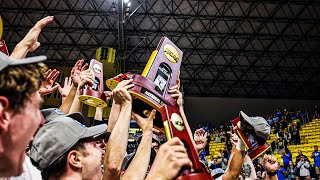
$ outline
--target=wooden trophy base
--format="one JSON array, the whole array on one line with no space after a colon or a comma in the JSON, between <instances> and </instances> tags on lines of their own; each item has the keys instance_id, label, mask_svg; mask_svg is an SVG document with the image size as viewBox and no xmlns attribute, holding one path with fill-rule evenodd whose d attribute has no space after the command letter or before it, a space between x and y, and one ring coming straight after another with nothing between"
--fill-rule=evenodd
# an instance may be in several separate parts
<instances>
[{"instance_id":1,"label":"wooden trophy base","mask_svg":"<svg viewBox=\"0 0 320 180\"><path fill-rule=\"evenodd\" d=\"M96 107L100 107L103 108L107 106L107 103L102 99L106 99L104 94L97 91L94 91L90 89L87 88L82 90L81 89L79 99L81 102L90 106Z\"/></svg>"},{"instance_id":2,"label":"wooden trophy base","mask_svg":"<svg viewBox=\"0 0 320 180\"><path fill-rule=\"evenodd\" d=\"M266 144L260 145L256 148L251 150L250 148L248 151L248 155L251 159L252 160L253 160L260 156L270 148L270 147L268 143L264 143Z\"/></svg>"},{"instance_id":3,"label":"wooden trophy base","mask_svg":"<svg viewBox=\"0 0 320 180\"><path fill-rule=\"evenodd\" d=\"M195 149L192 142L191 137L190 137L186 128L184 122L181 117L179 110L179 108L176 104L176 106L165 105L160 108L163 123L165 130L167 140L169 140L173 137L178 137L184 144L187 150L187 153L189 157L193 164L193 169L190 169L190 167L183 167L179 175L176 179L181 180L186 180L190 179L195 180L193 179L200 180L207 180L212 179L211 176L205 167L202 166L199 160L198 154Z\"/></svg>"}]
</instances>

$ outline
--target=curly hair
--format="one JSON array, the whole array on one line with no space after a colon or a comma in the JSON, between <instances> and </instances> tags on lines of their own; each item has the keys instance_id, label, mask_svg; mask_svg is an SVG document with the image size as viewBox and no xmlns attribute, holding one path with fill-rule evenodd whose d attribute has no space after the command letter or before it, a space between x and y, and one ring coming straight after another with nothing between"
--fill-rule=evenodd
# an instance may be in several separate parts
<instances>
[{"instance_id":1,"label":"curly hair","mask_svg":"<svg viewBox=\"0 0 320 180\"><path fill-rule=\"evenodd\" d=\"M24 107L30 96L32 94L37 91L45 80L45 73L47 69L46 65L42 63L37 63L35 64L31 64L16 66L7 67L0 72L0 96L5 96L9 101L9 109L14 111L15 113L20 111Z\"/></svg>"}]
</instances>

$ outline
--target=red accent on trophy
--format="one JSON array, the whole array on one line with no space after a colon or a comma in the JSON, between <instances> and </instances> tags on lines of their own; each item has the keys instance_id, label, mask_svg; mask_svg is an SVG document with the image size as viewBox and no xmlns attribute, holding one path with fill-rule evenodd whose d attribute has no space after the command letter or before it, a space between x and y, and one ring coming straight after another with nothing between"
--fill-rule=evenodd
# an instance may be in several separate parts
<instances>
[{"instance_id":1,"label":"red accent on trophy","mask_svg":"<svg viewBox=\"0 0 320 180\"><path fill-rule=\"evenodd\" d=\"M161 114L165 129L167 138L176 137L178 137L184 144L187 150L188 155L193 164L193 168L191 171L191 169L187 167L183 167L180 171L179 177L176 178L176 180L201 180L212 179L210 174L208 172L205 167L202 166L199 160L198 155L198 154L193 146L193 144L185 127L184 122L181 117L178 106L163 105L160 109Z\"/></svg>"},{"instance_id":2,"label":"red accent on trophy","mask_svg":"<svg viewBox=\"0 0 320 180\"><path fill-rule=\"evenodd\" d=\"M242 140L246 147L248 152L248 156L253 160L261 155L270 148L270 146L266 141L269 135L265 135L264 138L259 137L256 132L256 129L254 123L253 125L247 122L247 120L242 117L241 113L240 116L236 118L232 121L232 124L237 127L236 131L240 139ZM256 117L261 119L256 119L256 120L261 121L265 121L263 118L259 117ZM252 117L245 116L254 120L251 121L255 121ZM266 130L268 129L266 128L262 128ZM259 128L261 129L261 125Z\"/></svg>"},{"instance_id":3,"label":"red accent on trophy","mask_svg":"<svg viewBox=\"0 0 320 180\"><path fill-rule=\"evenodd\" d=\"M6 45L5 40L0 40L0 51L1 51L7 55L9 55L8 50Z\"/></svg>"},{"instance_id":4,"label":"red accent on trophy","mask_svg":"<svg viewBox=\"0 0 320 180\"><path fill-rule=\"evenodd\" d=\"M96 60L92 59L90 62L89 68L93 71L94 75L94 84L92 87L88 87L88 86L82 89L80 92L79 100L85 104L95 107L106 107L107 105L107 103L105 101L106 98L103 92L104 92L103 77L103 67L102 63Z\"/></svg>"}]
</instances>

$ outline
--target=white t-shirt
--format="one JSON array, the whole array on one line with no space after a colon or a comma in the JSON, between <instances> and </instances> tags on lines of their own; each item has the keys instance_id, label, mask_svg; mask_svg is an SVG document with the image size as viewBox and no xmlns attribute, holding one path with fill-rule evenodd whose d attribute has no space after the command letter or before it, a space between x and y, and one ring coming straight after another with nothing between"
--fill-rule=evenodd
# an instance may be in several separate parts
<instances>
[{"instance_id":1,"label":"white t-shirt","mask_svg":"<svg viewBox=\"0 0 320 180\"><path fill-rule=\"evenodd\" d=\"M20 176L10 177L0 178L0 180L42 180L41 172L34 166L32 164L29 157L26 154L25 159L23 165L23 172Z\"/></svg>"}]
</instances>

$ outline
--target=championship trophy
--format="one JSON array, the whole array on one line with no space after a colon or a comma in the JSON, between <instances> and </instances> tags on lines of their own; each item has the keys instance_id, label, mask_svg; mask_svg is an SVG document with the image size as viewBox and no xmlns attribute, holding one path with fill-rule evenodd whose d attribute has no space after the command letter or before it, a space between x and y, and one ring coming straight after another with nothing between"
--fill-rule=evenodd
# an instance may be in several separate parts
<instances>
[{"instance_id":1,"label":"championship trophy","mask_svg":"<svg viewBox=\"0 0 320 180\"><path fill-rule=\"evenodd\" d=\"M167 38L162 37L155 51L151 55L143 72L142 75L132 74L125 74L109 80L105 83L115 85L115 82L125 79L133 79L134 87L128 90L133 98L133 111L143 117L148 117L153 109L156 109L158 112L154 118L154 127L162 132L164 130L168 141L173 137L179 137L185 146L189 157L193 164L193 170L187 167L183 167L179 175L176 179L182 180L193 179L197 179L202 180L211 179L210 175L205 168L201 164L197 152L196 152L191 139L185 126L179 111L179 107L175 101L168 92L169 88L177 84L181 64L183 53L178 47ZM111 90L114 87L108 86Z\"/></svg>"},{"instance_id":2,"label":"championship trophy","mask_svg":"<svg viewBox=\"0 0 320 180\"><path fill-rule=\"evenodd\" d=\"M89 68L91 69L94 74L94 83L92 87L87 86L80 90L80 94L79 99L81 102L90 106L97 107L102 107L102 108L107 106L107 104L105 101L106 98L103 92L104 92L103 77L103 68L102 63L96 60L92 59L90 62Z\"/></svg>"},{"instance_id":3,"label":"championship trophy","mask_svg":"<svg viewBox=\"0 0 320 180\"><path fill-rule=\"evenodd\" d=\"M235 118L232 122L233 125L237 127L236 131L238 135L242 141L245 145L248 152L248 156L253 160L261 155L270 148L270 145L265 141L269 138L270 132L270 127L266 120L264 118L260 117L248 117L244 112L240 111L239 117Z\"/></svg>"}]
</instances>

